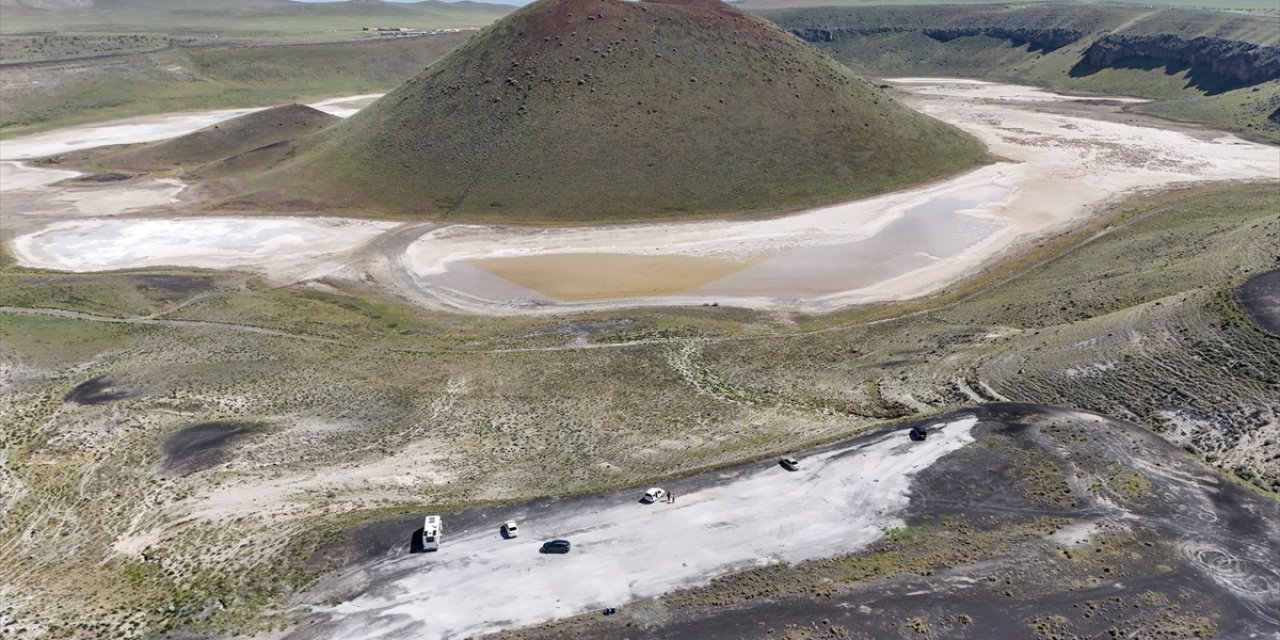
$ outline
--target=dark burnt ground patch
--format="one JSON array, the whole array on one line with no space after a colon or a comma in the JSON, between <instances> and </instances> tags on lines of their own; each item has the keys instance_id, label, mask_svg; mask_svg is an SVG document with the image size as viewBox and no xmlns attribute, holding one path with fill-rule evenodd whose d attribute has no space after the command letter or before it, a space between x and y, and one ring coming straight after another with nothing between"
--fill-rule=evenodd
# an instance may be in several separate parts
<instances>
[{"instance_id":1,"label":"dark burnt ground patch","mask_svg":"<svg viewBox=\"0 0 1280 640\"><path fill-rule=\"evenodd\" d=\"M195 271L149 271L129 274L54 273L35 275L19 272L0 275L0 305L60 309L124 318L144 317L172 309L174 305L242 289L249 276L244 274Z\"/></svg>"},{"instance_id":2,"label":"dark burnt ground patch","mask_svg":"<svg viewBox=\"0 0 1280 640\"><path fill-rule=\"evenodd\" d=\"M1001 403L967 410L979 416L973 444L949 455L915 476L905 523L861 553L789 566L768 566L716 579L708 585L623 605L614 617L595 612L529 629L496 634L502 638L790 638L938 638L1261 637L1280 626L1272 605L1280 598L1280 576L1269 559L1280 556L1280 504L1224 478L1177 447L1132 424L1084 412L1027 404Z\"/></svg>"},{"instance_id":3,"label":"dark burnt ground patch","mask_svg":"<svg viewBox=\"0 0 1280 640\"><path fill-rule=\"evenodd\" d=\"M115 383L100 376L87 380L76 385L63 397L63 401L83 405L96 405L116 401L130 397L131 391L118 387Z\"/></svg>"},{"instance_id":4,"label":"dark burnt ground patch","mask_svg":"<svg viewBox=\"0 0 1280 640\"><path fill-rule=\"evenodd\" d=\"M1280 268L1251 277L1235 290L1235 298L1242 311L1265 330L1274 335L1280 336Z\"/></svg>"},{"instance_id":5,"label":"dark burnt ground patch","mask_svg":"<svg viewBox=\"0 0 1280 640\"><path fill-rule=\"evenodd\" d=\"M160 446L162 457L156 468L157 476L166 478L187 476L216 465L222 461L224 450L235 440L253 431L257 425L243 423L221 422L209 422L185 427L168 437Z\"/></svg>"},{"instance_id":6,"label":"dark burnt ground patch","mask_svg":"<svg viewBox=\"0 0 1280 640\"><path fill-rule=\"evenodd\" d=\"M137 290L151 299L164 302L170 302L183 299L194 294L212 291L216 288L216 282L213 276L184 275L174 274L138 274L128 276L128 280L132 283Z\"/></svg>"}]
</instances>

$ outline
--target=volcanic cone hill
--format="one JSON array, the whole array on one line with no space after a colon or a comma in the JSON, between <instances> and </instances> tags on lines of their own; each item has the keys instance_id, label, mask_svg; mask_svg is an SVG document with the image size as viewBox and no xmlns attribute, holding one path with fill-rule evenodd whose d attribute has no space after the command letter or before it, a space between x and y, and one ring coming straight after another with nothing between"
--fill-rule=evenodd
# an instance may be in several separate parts
<instances>
[{"instance_id":1,"label":"volcanic cone hill","mask_svg":"<svg viewBox=\"0 0 1280 640\"><path fill-rule=\"evenodd\" d=\"M913 111L781 29L715 0L667 0L635 3L612 0L541 0L509 15L351 119L301 142L292 160L245 182L250 191L242 201L254 204L285 202L300 195L334 207L501 221L610 221L785 209L846 199L947 175L982 161L986 154L978 142L958 130Z\"/></svg>"}]
</instances>

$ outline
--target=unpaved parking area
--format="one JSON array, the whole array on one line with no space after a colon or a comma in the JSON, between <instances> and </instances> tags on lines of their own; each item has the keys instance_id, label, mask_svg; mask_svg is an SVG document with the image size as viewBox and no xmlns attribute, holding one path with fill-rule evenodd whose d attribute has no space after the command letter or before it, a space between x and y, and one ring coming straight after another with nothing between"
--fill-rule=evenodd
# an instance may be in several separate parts
<instances>
[{"instance_id":1,"label":"unpaved parking area","mask_svg":"<svg viewBox=\"0 0 1280 640\"><path fill-rule=\"evenodd\" d=\"M973 444L946 456L914 476L904 528L851 556L784 567L756 568L710 585L631 603L610 618L591 611L573 619L499 636L524 640L658 638L677 640L736 640L746 638L1039 638L1170 637L1261 638L1275 635L1280 578L1272 560L1280 550L1280 509L1273 500L1218 477L1173 445L1134 425L1095 414L1038 405L1003 403L969 409L977 418Z\"/></svg>"},{"instance_id":2,"label":"unpaved parking area","mask_svg":"<svg viewBox=\"0 0 1280 640\"><path fill-rule=\"evenodd\" d=\"M395 556L333 579L325 588L350 586L350 579L366 583L359 597L323 611L324 626L307 625L332 638L455 638L562 617L703 582L730 571L775 562L794 562L855 551L901 523L898 512L906 506L911 476L973 440L969 432L977 418L960 416L936 425L926 442L911 442L902 431L880 434L803 457L800 472L788 472L775 463L762 463L706 486L678 487L675 503L641 504L639 492L568 509L554 507L522 517L520 538L505 541L497 532L502 519L459 532L445 519L442 546L438 552ZM555 538L570 539L574 549L567 555L539 555L541 542Z\"/></svg>"}]
</instances>

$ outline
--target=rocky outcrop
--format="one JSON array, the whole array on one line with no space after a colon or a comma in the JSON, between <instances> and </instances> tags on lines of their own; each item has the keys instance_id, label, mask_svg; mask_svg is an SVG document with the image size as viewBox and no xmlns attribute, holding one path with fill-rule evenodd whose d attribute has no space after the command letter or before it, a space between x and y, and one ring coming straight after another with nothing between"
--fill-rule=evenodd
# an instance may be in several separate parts
<instances>
[{"instance_id":1,"label":"rocky outcrop","mask_svg":"<svg viewBox=\"0 0 1280 640\"><path fill-rule=\"evenodd\" d=\"M1096 69L1114 66L1128 59L1148 59L1166 63L1173 63L1206 68L1213 74L1227 78L1242 85L1249 85L1280 78L1280 47L1259 45L1242 41L1208 37L1184 38L1169 34L1134 36L1114 34L1100 36L1084 53L1083 62Z\"/></svg>"},{"instance_id":2,"label":"rocky outcrop","mask_svg":"<svg viewBox=\"0 0 1280 640\"><path fill-rule=\"evenodd\" d=\"M792 29L791 33L801 39L811 43L828 42L833 42L842 38L853 36L860 36L907 32L912 29L889 26L877 26L875 27L843 28L810 28Z\"/></svg>"},{"instance_id":3,"label":"rocky outcrop","mask_svg":"<svg viewBox=\"0 0 1280 640\"><path fill-rule=\"evenodd\" d=\"M1034 29L994 27L968 27L964 28L931 28L923 30L924 34L933 39L944 43L962 37L983 36L1011 41L1014 46L1030 45L1029 49L1046 53L1056 50L1073 43L1084 37L1085 33L1077 30L1061 28Z\"/></svg>"},{"instance_id":4,"label":"rocky outcrop","mask_svg":"<svg viewBox=\"0 0 1280 640\"><path fill-rule=\"evenodd\" d=\"M921 29L879 25L875 26L841 27L811 27L792 29L791 33L801 39L812 43L833 42L848 37L913 32L920 32L933 39L944 43L962 37L983 36L1006 40L1017 46L1030 45L1030 49L1047 53L1072 43L1084 37L1085 33L1077 30L1058 28L1046 28L968 27L929 28Z\"/></svg>"}]
</instances>

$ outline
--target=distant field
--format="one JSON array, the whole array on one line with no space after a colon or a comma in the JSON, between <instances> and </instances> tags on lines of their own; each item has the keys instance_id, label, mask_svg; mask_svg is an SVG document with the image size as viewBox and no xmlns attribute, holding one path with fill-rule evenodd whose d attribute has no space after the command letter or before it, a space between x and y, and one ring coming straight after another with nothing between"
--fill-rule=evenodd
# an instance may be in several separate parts
<instances>
[{"instance_id":1,"label":"distant field","mask_svg":"<svg viewBox=\"0 0 1280 640\"><path fill-rule=\"evenodd\" d=\"M747 10L831 6L845 7L945 5L974 5L997 4L999 0L746 0L738 5ZM1098 4L1125 5L1148 8L1153 7L1168 7L1194 9L1240 11L1275 14L1280 12L1280 7L1268 0L1156 0L1149 2L1136 1L1124 2L1108 2L1104 0L1086 1L1078 4ZM1055 2L1057 0L1029 0L1019 4Z\"/></svg>"},{"instance_id":2,"label":"distant field","mask_svg":"<svg viewBox=\"0 0 1280 640\"><path fill-rule=\"evenodd\" d=\"M512 11L513 6L472 2L449 3L432 0L414 3L368 2L305 3L282 0L220 0L214 3L195 0L119 0L89 9L49 11L5 6L0 33L7 34L52 31L59 33L119 33L150 32L174 36L203 37L221 36L292 37L340 32L357 32L366 27L404 27L418 29L481 27Z\"/></svg>"},{"instance_id":3,"label":"distant field","mask_svg":"<svg viewBox=\"0 0 1280 640\"><path fill-rule=\"evenodd\" d=\"M179 47L151 53L122 55L101 60L0 67L4 89L0 94L0 137L11 137L67 125L151 113L284 104L336 96L389 91L469 38L470 32L347 43L191 48Z\"/></svg>"}]
</instances>

